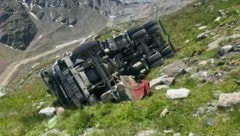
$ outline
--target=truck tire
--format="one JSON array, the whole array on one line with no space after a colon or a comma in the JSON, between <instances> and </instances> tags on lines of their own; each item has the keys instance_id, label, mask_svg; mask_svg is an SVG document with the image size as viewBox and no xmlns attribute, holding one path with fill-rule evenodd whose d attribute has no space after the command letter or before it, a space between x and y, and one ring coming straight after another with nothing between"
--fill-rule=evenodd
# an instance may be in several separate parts
<instances>
[{"instance_id":1,"label":"truck tire","mask_svg":"<svg viewBox=\"0 0 240 136\"><path fill-rule=\"evenodd\" d=\"M147 30L152 27L158 24L157 23L157 22L153 20L150 21L143 25L143 27Z\"/></svg>"},{"instance_id":2,"label":"truck tire","mask_svg":"<svg viewBox=\"0 0 240 136\"><path fill-rule=\"evenodd\" d=\"M82 44L76 48L72 51L72 55L71 58L75 58L75 59L82 53L88 50L100 48L99 42L95 40L91 41L90 41Z\"/></svg>"},{"instance_id":3,"label":"truck tire","mask_svg":"<svg viewBox=\"0 0 240 136\"><path fill-rule=\"evenodd\" d=\"M169 53L169 54L164 57L166 58L170 58L174 56L175 54L176 53L173 52Z\"/></svg>"},{"instance_id":4,"label":"truck tire","mask_svg":"<svg viewBox=\"0 0 240 136\"><path fill-rule=\"evenodd\" d=\"M159 27L155 25L153 26L148 29L146 29L146 30L148 34L152 34L159 30Z\"/></svg>"},{"instance_id":5,"label":"truck tire","mask_svg":"<svg viewBox=\"0 0 240 136\"><path fill-rule=\"evenodd\" d=\"M149 64L150 66L157 61L162 58L162 56L157 50L153 55L149 57L147 61L148 62L148 66Z\"/></svg>"},{"instance_id":6,"label":"truck tire","mask_svg":"<svg viewBox=\"0 0 240 136\"><path fill-rule=\"evenodd\" d=\"M131 35L142 29L144 29L143 26L139 25L133 27L129 29L128 29L127 33L129 36L130 38L131 36Z\"/></svg>"},{"instance_id":7,"label":"truck tire","mask_svg":"<svg viewBox=\"0 0 240 136\"><path fill-rule=\"evenodd\" d=\"M152 68L160 66L164 64L164 59L162 58L160 59L151 65L149 66Z\"/></svg>"},{"instance_id":8,"label":"truck tire","mask_svg":"<svg viewBox=\"0 0 240 136\"><path fill-rule=\"evenodd\" d=\"M166 47L160 51L163 57L164 57L173 52L172 48L169 46Z\"/></svg>"},{"instance_id":9,"label":"truck tire","mask_svg":"<svg viewBox=\"0 0 240 136\"><path fill-rule=\"evenodd\" d=\"M130 36L131 40L136 40L142 38L147 35L147 33L145 29L141 29L143 30L140 30L136 32Z\"/></svg>"}]
</instances>

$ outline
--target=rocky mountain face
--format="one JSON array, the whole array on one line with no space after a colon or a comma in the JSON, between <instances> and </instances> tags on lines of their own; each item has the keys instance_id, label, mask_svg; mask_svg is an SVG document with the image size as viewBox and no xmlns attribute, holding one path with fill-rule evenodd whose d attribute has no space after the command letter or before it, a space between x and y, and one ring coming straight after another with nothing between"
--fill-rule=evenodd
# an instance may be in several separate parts
<instances>
[{"instance_id":1,"label":"rocky mountain face","mask_svg":"<svg viewBox=\"0 0 240 136\"><path fill-rule=\"evenodd\" d=\"M27 46L37 33L37 29L35 25L31 20L25 9L23 5L17 2L9 0L1 0L0 3L0 42L1 42L10 46L14 48L23 49L25 49Z\"/></svg>"},{"instance_id":2,"label":"rocky mountain face","mask_svg":"<svg viewBox=\"0 0 240 136\"><path fill-rule=\"evenodd\" d=\"M77 37L85 36L106 26L106 25L120 23L134 19L145 17L153 12L157 4L161 7L165 7L164 10L177 10L189 2L190 1L178 0L105 0L0 0L0 42L17 49L26 49L30 43L34 45L30 45L30 47L35 48L35 46L47 45L60 44L58 39L65 40L72 40ZM39 41L40 39L47 35L52 40L48 41L46 39ZM35 38L36 42L30 42Z\"/></svg>"}]
</instances>

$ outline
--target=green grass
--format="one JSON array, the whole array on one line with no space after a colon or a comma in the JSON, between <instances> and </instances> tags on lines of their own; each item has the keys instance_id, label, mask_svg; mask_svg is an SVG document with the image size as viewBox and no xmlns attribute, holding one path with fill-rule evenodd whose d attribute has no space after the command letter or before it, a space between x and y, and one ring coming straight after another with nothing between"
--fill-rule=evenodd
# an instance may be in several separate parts
<instances>
[{"instance_id":1,"label":"green grass","mask_svg":"<svg viewBox=\"0 0 240 136\"><path fill-rule=\"evenodd\" d=\"M154 90L152 95L140 101L102 104L101 103L81 109L66 109L63 115L58 118L57 124L54 128L61 130L72 135L78 135L83 133L86 128L97 128L106 130L103 135L129 136L134 135L138 132L143 130L154 129L158 131L158 135L162 135L164 130L172 129L176 132L180 132L183 135L187 135L191 132L198 136L223 136L228 135L235 136L240 134L239 125L240 117L239 106L232 107L232 110L218 110L213 112L201 114L195 118L193 115L199 107L205 106L209 102L216 99L214 96L214 92L219 90L223 92L230 92L239 91L239 84L235 81L240 81L240 68L239 57L235 55L228 57L226 61L236 61L233 67L220 60L216 60L214 64L205 67L204 69L213 72L220 70L228 70L229 73L224 77L224 81L216 84L209 82L201 83L198 79L190 78L190 74L181 75L177 78L175 84L170 88L177 88L184 87L191 90L191 94L187 99L174 101L167 99L165 95L166 90ZM167 30L171 36L175 47L177 51L177 55L173 58L166 61L165 65L169 64L179 59L191 57L197 61L192 64L197 63L201 60L208 59L214 57L217 49L210 51L206 51L208 43L212 42L215 38L210 37L197 42L196 37L205 30L200 30L193 25L200 23L208 26L206 30L212 30L220 35L231 35L235 27L240 25L238 21L232 24L232 27L219 27L223 24L227 24L240 19L239 12L240 0L201 0L202 5L198 6L194 6L190 5L180 11L165 17L162 20ZM46 125L48 119L41 117L38 113L39 111L33 103L47 102L42 106L48 106L56 99L48 95L45 86L40 78L36 77L21 88L0 99L0 135L39 135L50 129ZM117 34L121 30L117 29L113 31L108 28L100 33L98 39L103 39L111 37L112 33ZM228 11L227 17L222 17L219 23L212 21L219 16L218 11L221 9ZM152 79L158 75L161 68L152 69L147 79ZM160 117L161 112L166 106L170 111L166 117ZM128 28L138 21L123 24L122 28ZM214 125L208 125L207 122L210 118L214 120ZM232 40L222 42L220 45L223 45L238 39L230 39ZM189 43L184 43L188 39ZM200 52L195 55L194 52ZM164 134L168 136L173 134Z\"/></svg>"}]
</instances>

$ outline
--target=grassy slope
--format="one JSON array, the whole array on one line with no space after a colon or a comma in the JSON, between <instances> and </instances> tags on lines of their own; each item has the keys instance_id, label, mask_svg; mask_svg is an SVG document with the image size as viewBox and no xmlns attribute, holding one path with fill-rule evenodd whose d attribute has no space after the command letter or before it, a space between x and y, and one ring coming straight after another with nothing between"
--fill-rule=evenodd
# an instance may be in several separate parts
<instances>
[{"instance_id":1,"label":"grassy slope","mask_svg":"<svg viewBox=\"0 0 240 136\"><path fill-rule=\"evenodd\" d=\"M82 109L67 109L64 114L58 118L58 123L55 128L63 130L72 135L81 134L84 129L94 127L107 130L105 135L133 135L142 130L146 130L152 128L158 130L158 135L165 130L171 129L184 135L188 135L191 131L196 135L239 135L238 123L240 120L240 114L237 106L232 108L232 110L219 110L215 112L205 113L193 118L193 115L197 108L204 105L214 99L214 91L219 90L223 92L231 92L239 89L239 86L232 79L239 80L239 74L240 66L237 62L235 67L225 78L223 82L218 84L208 83L200 84L196 79L190 79L188 74L178 77L175 84L171 88L185 87L191 89L191 96L184 100L174 101L166 99L164 90L154 92L152 96L148 97L141 101L133 102L124 102L116 104L97 104L93 106ZM228 28L219 26L224 23L228 23L240 19L238 11L240 4L240 0L202 0L202 5L198 6L189 6L182 10L169 16L165 17L163 21L173 40L173 42L178 51L177 56L170 60L168 60L166 64L176 60L191 56L198 60L203 60L214 56L216 50L206 52L207 44L213 40L211 37L200 41L196 40L197 35L205 31L199 30L193 25L200 23L207 25L209 30L213 30L222 35L224 34L229 35L234 27ZM44 105L49 105L55 99L48 96L45 87L39 78L35 78L22 88L6 97L0 99L0 134L5 135L38 135L49 129L45 125L49 119L42 118L38 114L38 110L32 104L46 101ZM218 11L220 8L229 11L228 17L222 18L220 24L212 21L219 16ZM160 114L165 107L169 107L170 113L165 117L160 117ZM148 79L153 78L157 73L159 69L155 69L149 74ZM206 125L209 118L214 120L214 125ZM240 58L233 56L229 58L238 62ZM198 55L193 56L193 52L199 52ZM239 21L232 26L239 26ZM183 44L187 39L189 39L189 43ZM224 65L216 69L228 67Z\"/></svg>"}]
</instances>

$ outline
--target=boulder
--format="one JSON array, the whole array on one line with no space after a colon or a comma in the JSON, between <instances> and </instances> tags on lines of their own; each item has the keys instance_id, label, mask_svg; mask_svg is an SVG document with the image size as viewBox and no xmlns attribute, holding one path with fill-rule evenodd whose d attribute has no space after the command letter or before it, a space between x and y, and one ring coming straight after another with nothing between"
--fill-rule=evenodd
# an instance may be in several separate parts
<instances>
[{"instance_id":1,"label":"boulder","mask_svg":"<svg viewBox=\"0 0 240 136\"><path fill-rule=\"evenodd\" d=\"M218 109L219 108L223 108L230 107L232 106L240 103L240 93L236 93L237 92L233 93L224 93L220 94L217 104Z\"/></svg>"},{"instance_id":2,"label":"boulder","mask_svg":"<svg viewBox=\"0 0 240 136\"><path fill-rule=\"evenodd\" d=\"M45 108L40 110L39 113L39 114L49 117L53 117L54 116L56 112L56 108L54 107L47 107Z\"/></svg>"},{"instance_id":3,"label":"boulder","mask_svg":"<svg viewBox=\"0 0 240 136\"><path fill-rule=\"evenodd\" d=\"M178 89L171 89L167 90L166 97L172 99L182 99L188 97L190 94L190 90L185 88L182 88Z\"/></svg>"},{"instance_id":4,"label":"boulder","mask_svg":"<svg viewBox=\"0 0 240 136\"><path fill-rule=\"evenodd\" d=\"M217 54L220 56L222 56L227 53L231 51L232 49L233 51L233 46L231 45L226 45L222 47L218 50Z\"/></svg>"}]
</instances>

